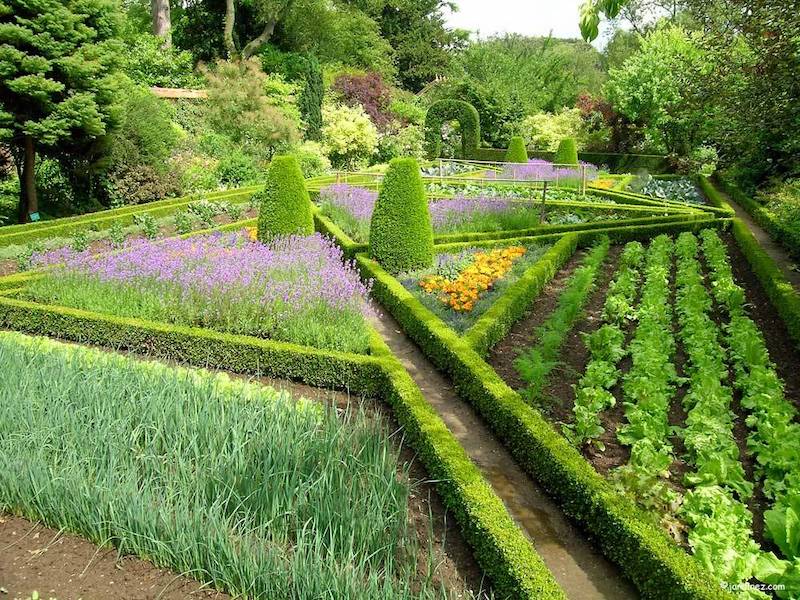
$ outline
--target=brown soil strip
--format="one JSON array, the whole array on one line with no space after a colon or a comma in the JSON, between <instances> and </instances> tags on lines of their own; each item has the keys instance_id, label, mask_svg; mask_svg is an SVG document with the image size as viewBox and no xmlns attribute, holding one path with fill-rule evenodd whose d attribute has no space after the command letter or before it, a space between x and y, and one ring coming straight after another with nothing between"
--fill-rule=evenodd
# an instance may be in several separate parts
<instances>
[{"instance_id":1,"label":"brown soil strip","mask_svg":"<svg viewBox=\"0 0 800 600\"><path fill-rule=\"evenodd\" d=\"M109 547L101 548L79 537L57 531L18 517L0 513L0 597L11 600L29 598L33 591L38 591L41 598L55 597L59 600L107 600L111 598L123 598L127 600L184 600L188 598L223 600L230 596L211 590L194 580L157 567L149 562L131 557L118 557L116 549Z\"/></svg>"},{"instance_id":2,"label":"brown soil strip","mask_svg":"<svg viewBox=\"0 0 800 600\"><path fill-rule=\"evenodd\" d=\"M556 423L571 423L573 419L574 393L573 387L584 373L590 357L582 335L594 332L602 323L602 312L609 285L617 270L622 246L614 245L609 250L607 257L598 272L595 282L595 287L588 297L581 316L567 335L561 349L560 364L554 369L542 391L543 404L542 409L548 413Z\"/></svg>"},{"instance_id":3,"label":"brown soil strip","mask_svg":"<svg viewBox=\"0 0 800 600\"><path fill-rule=\"evenodd\" d=\"M510 387L516 390L522 390L526 385L514 366L514 361L521 352L535 344L538 338L536 331L553 311L563 290L572 274L579 266L586 255L585 251L577 251L545 287L531 305L526 315L515 324L504 338L491 349L486 360L491 365Z\"/></svg>"},{"instance_id":4,"label":"brown soil strip","mask_svg":"<svg viewBox=\"0 0 800 600\"><path fill-rule=\"evenodd\" d=\"M441 417L503 501L512 516L535 545L536 549L571 600L607 599L622 600L639 597L635 590L614 565L598 552L582 533L568 521L561 510L544 492L516 463L505 447L501 444L471 407L458 397L450 381L429 362L420 349L403 334L399 325L390 315L383 314L373 323L384 339L409 372L431 405Z\"/></svg>"}]
</instances>

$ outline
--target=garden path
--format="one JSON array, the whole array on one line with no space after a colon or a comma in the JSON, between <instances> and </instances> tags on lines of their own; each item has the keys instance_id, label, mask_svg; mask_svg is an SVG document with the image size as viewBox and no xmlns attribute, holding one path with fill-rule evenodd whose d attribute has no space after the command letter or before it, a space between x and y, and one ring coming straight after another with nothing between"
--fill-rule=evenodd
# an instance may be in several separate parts
<instances>
[{"instance_id":1,"label":"garden path","mask_svg":"<svg viewBox=\"0 0 800 600\"><path fill-rule=\"evenodd\" d=\"M607 560L567 518L556 504L516 463L511 455L495 437L474 410L459 398L451 382L439 372L416 345L405 336L397 322L383 310L373 324L434 408L503 501L509 512L527 535L565 593L571 600L587 600L602 599L625 600L639 597L633 586L611 562Z\"/></svg>"},{"instance_id":2,"label":"garden path","mask_svg":"<svg viewBox=\"0 0 800 600\"><path fill-rule=\"evenodd\" d=\"M774 241L766 231L759 225L754 220L750 214L725 192L717 188L717 190L726 202L727 201L735 211L737 217L745 223L763 249L776 263L781 270L786 279L790 282L796 291L800 294L800 272L797 264L780 244Z\"/></svg>"}]
</instances>

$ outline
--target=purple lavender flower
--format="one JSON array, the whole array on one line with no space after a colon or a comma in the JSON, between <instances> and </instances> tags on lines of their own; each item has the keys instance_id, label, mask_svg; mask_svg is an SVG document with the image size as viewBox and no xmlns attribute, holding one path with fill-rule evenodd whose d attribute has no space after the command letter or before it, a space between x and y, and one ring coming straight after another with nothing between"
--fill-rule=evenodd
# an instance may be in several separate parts
<instances>
[{"instance_id":1,"label":"purple lavender flower","mask_svg":"<svg viewBox=\"0 0 800 600\"><path fill-rule=\"evenodd\" d=\"M429 209L434 229L439 230L451 227L468 222L480 214L504 213L514 209L515 205L511 201L487 197L470 198L464 197L457 197L452 199L443 199L434 201L429 204Z\"/></svg>"},{"instance_id":2,"label":"purple lavender flower","mask_svg":"<svg viewBox=\"0 0 800 600\"><path fill-rule=\"evenodd\" d=\"M334 184L320 189L320 201L329 203L332 205L348 211L353 217L359 221L365 222L370 220L378 196L377 192L347 184Z\"/></svg>"},{"instance_id":3,"label":"purple lavender flower","mask_svg":"<svg viewBox=\"0 0 800 600\"><path fill-rule=\"evenodd\" d=\"M584 166L588 182L597 178L598 171L596 166L586 162L580 161L578 166L573 167L565 166L555 166L551 162L541 159L530 159L527 164L506 164L501 174L495 174L492 178L519 180L528 181L558 181L574 179L581 179L583 175Z\"/></svg>"},{"instance_id":4,"label":"purple lavender flower","mask_svg":"<svg viewBox=\"0 0 800 600\"><path fill-rule=\"evenodd\" d=\"M243 319L262 324L274 323L282 318L326 311L371 314L368 299L371 285L361 282L355 264L345 261L341 249L323 235L280 237L267 244L250 241L246 231L232 233L217 233L183 239L175 238L162 241L139 239L131 241L122 251L98 255L64 249L36 256L35 266L52 266L51 278L77 278L89 285L101 284L108 287L108 294L138 294L191 318L181 320L203 325Z\"/></svg>"}]
</instances>

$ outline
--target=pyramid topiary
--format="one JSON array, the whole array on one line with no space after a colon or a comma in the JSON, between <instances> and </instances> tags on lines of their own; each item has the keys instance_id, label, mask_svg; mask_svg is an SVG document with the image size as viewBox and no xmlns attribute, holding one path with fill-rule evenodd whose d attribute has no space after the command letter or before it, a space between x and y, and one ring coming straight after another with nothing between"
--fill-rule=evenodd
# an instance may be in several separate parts
<instances>
[{"instance_id":1,"label":"pyramid topiary","mask_svg":"<svg viewBox=\"0 0 800 600\"><path fill-rule=\"evenodd\" d=\"M433 262L433 231L425 191L417 161L412 158L396 158L391 161L387 171L372 215L369 240L370 253L388 272L395 273L431 266Z\"/></svg>"},{"instance_id":2,"label":"pyramid topiary","mask_svg":"<svg viewBox=\"0 0 800 600\"><path fill-rule=\"evenodd\" d=\"M575 138L564 138L561 141L556 152L553 163L559 165L577 165L578 164L577 148Z\"/></svg>"},{"instance_id":3,"label":"pyramid topiary","mask_svg":"<svg viewBox=\"0 0 800 600\"><path fill-rule=\"evenodd\" d=\"M511 140L505 156L505 162L516 163L528 163L528 154L522 137L518 136L511 137Z\"/></svg>"},{"instance_id":4,"label":"pyramid topiary","mask_svg":"<svg viewBox=\"0 0 800 600\"><path fill-rule=\"evenodd\" d=\"M294 156L276 156L269 166L264 190L256 194L254 199L260 206L258 225L258 240L266 242L277 236L291 234L310 235L314 230L311 204L300 167Z\"/></svg>"}]
</instances>

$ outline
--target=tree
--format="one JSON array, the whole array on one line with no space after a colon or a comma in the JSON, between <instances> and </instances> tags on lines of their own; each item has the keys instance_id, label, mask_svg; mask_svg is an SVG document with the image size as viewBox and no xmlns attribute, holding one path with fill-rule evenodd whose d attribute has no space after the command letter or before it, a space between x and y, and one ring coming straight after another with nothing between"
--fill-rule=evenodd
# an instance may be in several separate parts
<instances>
[{"instance_id":1,"label":"tree","mask_svg":"<svg viewBox=\"0 0 800 600\"><path fill-rule=\"evenodd\" d=\"M4 134L12 152L20 180L19 220L25 223L31 213L39 212L34 174L38 154L79 153L109 131L119 119L116 72L121 49L117 36L119 29L119 13L113 0L3 0L0 5L0 135Z\"/></svg>"},{"instance_id":2,"label":"tree","mask_svg":"<svg viewBox=\"0 0 800 600\"><path fill-rule=\"evenodd\" d=\"M252 0L248 3L252 6L253 25L260 28L259 33L250 39L239 51L234 39L234 31L236 20L236 0L226 0L223 36L226 50L229 58L239 57L246 59L256 54L271 38L279 21L285 17L294 0Z\"/></svg>"},{"instance_id":3,"label":"tree","mask_svg":"<svg viewBox=\"0 0 800 600\"><path fill-rule=\"evenodd\" d=\"M607 96L616 111L632 122L644 128L649 142L657 150L686 155L708 136L708 99L703 92L703 83L709 73L708 57L698 44L698 37L677 26L658 28L643 39L640 51L625 62L622 67L611 71L606 89Z\"/></svg>"},{"instance_id":4,"label":"tree","mask_svg":"<svg viewBox=\"0 0 800 600\"><path fill-rule=\"evenodd\" d=\"M154 36L161 38L163 46L167 48L171 46L172 42L170 4L170 0L151 0L152 26L152 32Z\"/></svg>"}]
</instances>

